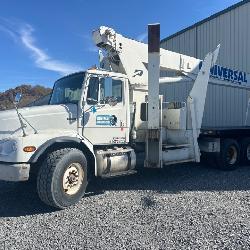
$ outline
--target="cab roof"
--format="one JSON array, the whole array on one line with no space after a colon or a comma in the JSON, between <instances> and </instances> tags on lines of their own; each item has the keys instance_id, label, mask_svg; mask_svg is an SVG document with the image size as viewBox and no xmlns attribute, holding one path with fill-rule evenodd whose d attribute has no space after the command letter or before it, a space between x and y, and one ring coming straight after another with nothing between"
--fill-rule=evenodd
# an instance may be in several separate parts
<instances>
[{"instance_id":1,"label":"cab roof","mask_svg":"<svg viewBox=\"0 0 250 250\"><path fill-rule=\"evenodd\" d=\"M120 78L127 78L127 75L120 73L110 71L102 69L87 69L89 70L76 72L73 73L62 77L57 80L56 81L56 82L65 78L67 78L73 76L79 75L87 73L92 74L105 75L114 76Z\"/></svg>"},{"instance_id":2,"label":"cab roof","mask_svg":"<svg viewBox=\"0 0 250 250\"><path fill-rule=\"evenodd\" d=\"M120 73L110 71L102 69L90 69L86 71L87 73L91 74L106 75L113 76L121 78L128 78L127 75Z\"/></svg>"}]
</instances>

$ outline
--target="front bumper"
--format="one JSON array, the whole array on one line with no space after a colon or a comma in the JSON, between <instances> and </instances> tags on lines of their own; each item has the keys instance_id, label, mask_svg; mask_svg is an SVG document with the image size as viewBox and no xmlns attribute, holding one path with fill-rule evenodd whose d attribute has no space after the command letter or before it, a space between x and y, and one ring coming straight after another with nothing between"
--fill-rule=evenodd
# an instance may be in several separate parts
<instances>
[{"instance_id":1,"label":"front bumper","mask_svg":"<svg viewBox=\"0 0 250 250\"><path fill-rule=\"evenodd\" d=\"M0 163L0 180L9 181L26 181L29 179L30 165L31 164L20 163L22 164L14 164L4 163Z\"/></svg>"}]
</instances>

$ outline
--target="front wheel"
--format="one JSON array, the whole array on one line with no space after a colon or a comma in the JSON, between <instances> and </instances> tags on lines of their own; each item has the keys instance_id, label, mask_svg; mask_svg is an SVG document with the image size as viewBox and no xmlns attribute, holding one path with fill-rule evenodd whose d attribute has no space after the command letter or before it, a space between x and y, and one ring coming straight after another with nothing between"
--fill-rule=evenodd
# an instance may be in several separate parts
<instances>
[{"instance_id":1,"label":"front wheel","mask_svg":"<svg viewBox=\"0 0 250 250\"><path fill-rule=\"evenodd\" d=\"M87 185L87 161L85 156L80 150L71 148L67 148L63 149L57 150L49 154L43 163L39 171L37 179L37 186L38 194L41 200L48 205L58 208L63 209L72 205L78 202L84 195Z\"/></svg>"}]
</instances>

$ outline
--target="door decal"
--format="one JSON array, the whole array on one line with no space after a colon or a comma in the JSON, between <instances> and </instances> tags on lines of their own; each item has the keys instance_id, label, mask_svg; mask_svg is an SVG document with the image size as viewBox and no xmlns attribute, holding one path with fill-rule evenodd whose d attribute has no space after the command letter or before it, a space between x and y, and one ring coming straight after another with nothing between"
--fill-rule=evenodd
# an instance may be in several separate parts
<instances>
[{"instance_id":1,"label":"door decal","mask_svg":"<svg viewBox=\"0 0 250 250\"><path fill-rule=\"evenodd\" d=\"M97 115L96 118L96 125L107 126L116 126L117 124L117 117L114 115Z\"/></svg>"}]
</instances>

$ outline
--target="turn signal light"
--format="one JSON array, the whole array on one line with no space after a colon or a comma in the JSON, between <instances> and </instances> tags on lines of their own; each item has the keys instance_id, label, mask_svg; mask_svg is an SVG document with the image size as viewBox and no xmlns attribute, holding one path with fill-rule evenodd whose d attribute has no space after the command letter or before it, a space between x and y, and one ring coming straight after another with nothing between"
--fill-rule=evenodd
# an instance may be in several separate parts
<instances>
[{"instance_id":1,"label":"turn signal light","mask_svg":"<svg viewBox=\"0 0 250 250\"><path fill-rule=\"evenodd\" d=\"M23 148L23 151L29 153L29 152L33 152L36 151L36 147L34 146L27 146Z\"/></svg>"}]
</instances>

